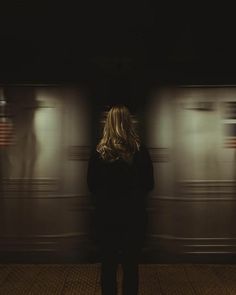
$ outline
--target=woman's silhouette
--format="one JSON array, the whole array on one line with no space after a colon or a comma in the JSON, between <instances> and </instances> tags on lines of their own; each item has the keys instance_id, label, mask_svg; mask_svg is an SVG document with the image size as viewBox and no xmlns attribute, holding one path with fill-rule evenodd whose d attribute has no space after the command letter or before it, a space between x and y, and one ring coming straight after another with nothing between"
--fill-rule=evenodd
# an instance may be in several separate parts
<instances>
[{"instance_id":1,"label":"woman's silhouette","mask_svg":"<svg viewBox=\"0 0 236 295\"><path fill-rule=\"evenodd\" d=\"M116 273L120 256L123 270L123 282L122 289L124 295L131 295L138 294L138 284L139 280L138 271L138 259L144 242L147 222L146 205L146 196L148 191L152 190L154 185L153 174L153 166L147 149L142 143L134 128L128 108L123 105L116 105L111 108L108 114L103 131L103 136L91 153L88 166L87 181L88 187L92 194L95 207L95 213L93 223L93 229L99 248L101 255L101 286L103 295L110 295L117 294Z\"/></svg>"}]
</instances>

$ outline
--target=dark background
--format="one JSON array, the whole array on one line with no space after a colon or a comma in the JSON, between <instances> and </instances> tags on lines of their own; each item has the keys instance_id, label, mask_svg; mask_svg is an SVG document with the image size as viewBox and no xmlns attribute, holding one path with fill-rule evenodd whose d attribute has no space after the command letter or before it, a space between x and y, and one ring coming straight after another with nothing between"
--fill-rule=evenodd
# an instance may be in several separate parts
<instances>
[{"instance_id":1,"label":"dark background","mask_svg":"<svg viewBox=\"0 0 236 295\"><path fill-rule=\"evenodd\" d=\"M170 3L165 5L155 4L146 1L133 3L111 2L88 3L82 5L80 2L75 5L65 2L54 5L34 2L30 4L19 1L1 7L0 32L0 80L1 84L16 83L49 83L78 84L96 100L98 104L107 104L117 101L123 101L143 104L151 88L165 84L236 84L236 63L235 22L234 9L228 6L215 4L209 7L193 2L182 6Z\"/></svg>"}]
</instances>

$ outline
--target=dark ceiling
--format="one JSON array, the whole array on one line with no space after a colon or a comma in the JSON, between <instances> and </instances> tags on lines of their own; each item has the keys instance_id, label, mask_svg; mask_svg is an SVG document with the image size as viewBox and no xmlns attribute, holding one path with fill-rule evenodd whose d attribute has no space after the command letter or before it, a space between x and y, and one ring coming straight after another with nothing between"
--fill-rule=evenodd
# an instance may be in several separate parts
<instances>
[{"instance_id":1,"label":"dark ceiling","mask_svg":"<svg viewBox=\"0 0 236 295\"><path fill-rule=\"evenodd\" d=\"M101 78L121 80L133 78L142 80L181 83L231 83L236 82L236 51L234 31L235 30L234 17L230 15L230 9L214 6L209 9L195 5L183 8L177 5L166 4L162 6L152 5L147 2L121 5L120 2L101 5L100 0L95 4L89 3L77 6L67 4L47 5L33 3L29 6L18 0L17 4L1 9L0 32L1 43L0 50L0 81L5 82L56 82L67 81L71 82L92 80L96 81Z\"/></svg>"}]
</instances>

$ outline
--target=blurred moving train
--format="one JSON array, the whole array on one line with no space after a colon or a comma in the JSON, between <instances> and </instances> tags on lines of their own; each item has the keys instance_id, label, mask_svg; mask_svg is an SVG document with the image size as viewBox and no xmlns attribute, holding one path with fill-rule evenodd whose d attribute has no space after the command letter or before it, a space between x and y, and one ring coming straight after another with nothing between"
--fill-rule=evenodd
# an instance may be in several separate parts
<instances>
[{"instance_id":1,"label":"blurred moving train","mask_svg":"<svg viewBox=\"0 0 236 295\"><path fill-rule=\"evenodd\" d=\"M41 86L37 85L19 86L0 87L0 251L1 261L12 262L65 262L69 261L92 262L97 260L97 252L91 235L90 226L93 209L86 182L87 164L91 147L99 137L107 110L107 105L100 109L82 93L78 87L54 85ZM154 89L146 100L145 107L140 107L133 116L142 138L149 150L153 163L155 179L155 188L148 196L148 231L142 258L142 262L172 262L176 261L223 262L234 261L236 250L236 223L235 219L236 197L236 86L179 86Z\"/></svg>"}]
</instances>

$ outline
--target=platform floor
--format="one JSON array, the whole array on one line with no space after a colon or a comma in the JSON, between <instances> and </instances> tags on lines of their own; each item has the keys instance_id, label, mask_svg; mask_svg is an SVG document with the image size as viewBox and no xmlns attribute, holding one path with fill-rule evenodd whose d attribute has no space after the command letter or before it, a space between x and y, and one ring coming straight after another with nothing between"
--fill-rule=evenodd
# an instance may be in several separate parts
<instances>
[{"instance_id":1,"label":"platform floor","mask_svg":"<svg viewBox=\"0 0 236 295\"><path fill-rule=\"evenodd\" d=\"M52 295L56 294L65 295L73 294L90 295L97 295L101 294L100 283L100 263L95 264L0 264L0 295ZM215 295L236 295L236 265L222 264L141 264L139 268L140 281L139 290L139 295L165 295L173 294L178 295L183 294L190 295L194 294ZM122 272L121 265L119 265L117 275L119 295L121 295Z\"/></svg>"}]
</instances>

